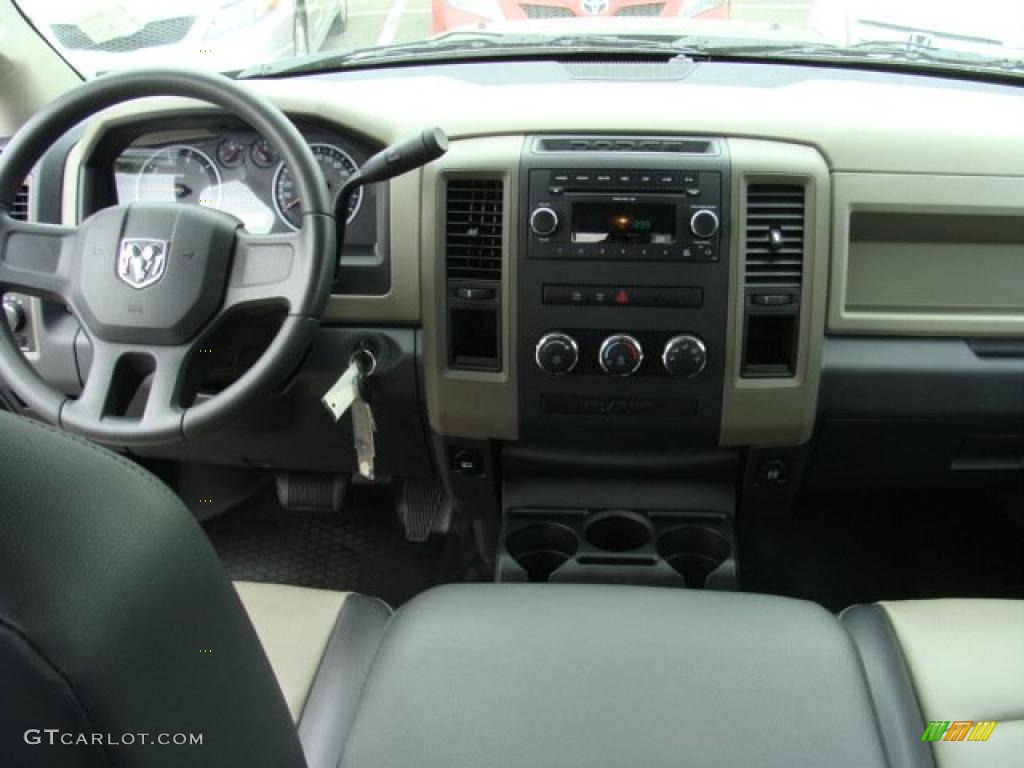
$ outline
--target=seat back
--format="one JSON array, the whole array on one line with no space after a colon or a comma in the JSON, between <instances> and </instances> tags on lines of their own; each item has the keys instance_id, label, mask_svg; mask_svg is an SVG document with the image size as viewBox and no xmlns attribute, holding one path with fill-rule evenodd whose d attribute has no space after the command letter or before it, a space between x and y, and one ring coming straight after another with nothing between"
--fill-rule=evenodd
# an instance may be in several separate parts
<instances>
[{"instance_id":1,"label":"seat back","mask_svg":"<svg viewBox=\"0 0 1024 768\"><path fill-rule=\"evenodd\" d=\"M229 579L197 522L176 496L155 477L118 455L35 422L0 412L0 681L0 752L5 766L103 766L134 767L227 766L298 768L305 765L297 733L265 655Z\"/></svg>"}]
</instances>

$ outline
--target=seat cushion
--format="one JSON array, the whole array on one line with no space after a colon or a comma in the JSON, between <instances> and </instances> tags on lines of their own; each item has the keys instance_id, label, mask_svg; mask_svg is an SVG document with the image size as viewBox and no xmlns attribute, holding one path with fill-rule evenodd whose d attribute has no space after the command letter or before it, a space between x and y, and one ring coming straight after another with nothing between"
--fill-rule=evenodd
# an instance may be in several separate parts
<instances>
[{"instance_id":1,"label":"seat cushion","mask_svg":"<svg viewBox=\"0 0 1024 768\"><path fill-rule=\"evenodd\" d=\"M235 587L262 644L294 721L299 722L304 707L340 612L351 593L307 588L277 584L250 582L235 582Z\"/></svg>"},{"instance_id":2,"label":"seat cushion","mask_svg":"<svg viewBox=\"0 0 1024 768\"><path fill-rule=\"evenodd\" d=\"M938 768L978 768L1019 764L1024 751L1024 601L975 599L942 599L881 603L877 606L863 606L843 613L844 624L865 608L883 612L888 626L880 625L879 632L891 632L899 646L925 726L930 722L996 721L997 725L985 743L955 740L931 742L931 751ZM873 654L870 648L865 651L864 639L853 633L869 667Z\"/></svg>"}]
</instances>

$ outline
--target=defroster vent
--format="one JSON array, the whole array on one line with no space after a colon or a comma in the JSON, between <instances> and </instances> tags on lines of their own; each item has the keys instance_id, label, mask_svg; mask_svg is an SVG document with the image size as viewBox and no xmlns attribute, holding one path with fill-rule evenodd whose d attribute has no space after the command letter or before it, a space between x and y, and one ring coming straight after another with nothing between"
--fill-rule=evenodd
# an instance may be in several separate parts
<instances>
[{"instance_id":1,"label":"defroster vent","mask_svg":"<svg viewBox=\"0 0 1024 768\"><path fill-rule=\"evenodd\" d=\"M805 247L804 235L805 189L801 185L753 184L747 188L747 204L745 254L745 273L747 286L771 285L776 286L799 287L802 281Z\"/></svg>"},{"instance_id":2,"label":"defroster vent","mask_svg":"<svg viewBox=\"0 0 1024 768\"><path fill-rule=\"evenodd\" d=\"M450 179L447 184L446 231L446 267L448 280L473 280L500 281L502 277L503 193L503 183L499 180L466 180Z\"/></svg>"}]
</instances>

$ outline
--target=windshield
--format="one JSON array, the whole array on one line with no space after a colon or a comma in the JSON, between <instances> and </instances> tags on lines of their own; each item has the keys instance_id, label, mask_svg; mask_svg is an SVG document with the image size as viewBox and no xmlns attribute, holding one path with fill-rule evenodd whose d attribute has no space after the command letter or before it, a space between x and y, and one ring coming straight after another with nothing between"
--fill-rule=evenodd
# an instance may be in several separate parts
<instances>
[{"instance_id":1,"label":"windshield","mask_svg":"<svg viewBox=\"0 0 1024 768\"><path fill-rule=\"evenodd\" d=\"M977 0L969 5L942 0L642 0L16 0L22 11L48 41L84 76L130 67L168 64L196 66L226 72L280 62L333 59L338 65L342 57L323 54L383 50L445 34L445 54L457 59L459 32L486 32L492 40L513 40L523 50L532 35L558 36L602 35L604 42L619 37L624 49L648 36L660 40L686 40L688 50L727 50L714 42L772 43L780 57L813 51L817 57L829 53L846 57L915 54L926 63L944 54L960 54L973 68L989 62L1007 69L1007 62L1019 62L1024 42L1024 0ZM961 60L946 56L940 59L947 67ZM771 50L764 49L761 58L770 58Z\"/></svg>"}]
</instances>

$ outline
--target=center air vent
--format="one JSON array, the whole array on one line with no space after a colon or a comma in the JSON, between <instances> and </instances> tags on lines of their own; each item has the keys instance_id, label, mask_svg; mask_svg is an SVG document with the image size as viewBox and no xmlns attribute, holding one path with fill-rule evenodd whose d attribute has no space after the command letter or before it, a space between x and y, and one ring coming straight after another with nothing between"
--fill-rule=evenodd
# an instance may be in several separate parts
<instances>
[{"instance_id":1,"label":"center air vent","mask_svg":"<svg viewBox=\"0 0 1024 768\"><path fill-rule=\"evenodd\" d=\"M746 243L745 250L745 273L747 286L765 285L799 287L802 281L804 252L804 229L805 195L804 187L797 185L751 184L747 191Z\"/></svg>"},{"instance_id":2,"label":"center air vent","mask_svg":"<svg viewBox=\"0 0 1024 768\"><path fill-rule=\"evenodd\" d=\"M502 280L503 186L500 180L453 180L447 182L446 225L446 267L448 280Z\"/></svg>"}]
</instances>

